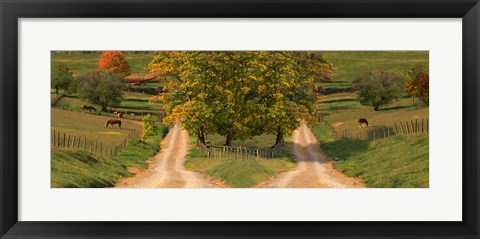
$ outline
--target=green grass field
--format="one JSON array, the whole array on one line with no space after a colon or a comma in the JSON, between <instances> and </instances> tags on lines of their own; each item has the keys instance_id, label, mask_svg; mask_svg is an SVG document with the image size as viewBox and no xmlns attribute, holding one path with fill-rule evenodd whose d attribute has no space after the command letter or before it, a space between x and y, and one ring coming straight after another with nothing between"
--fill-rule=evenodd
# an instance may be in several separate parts
<instances>
[{"instance_id":1,"label":"green grass field","mask_svg":"<svg viewBox=\"0 0 480 239\"><path fill-rule=\"evenodd\" d=\"M122 128L112 127L105 128L106 121L112 117L102 116L86 113L76 112L55 108L51 108L51 127L58 132L67 134L67 135L87 137L89 139L100 142L109 147L113 147L117 146L135 130L140 134L141 134L143 127L141 122L124 119L122 123Z\"/></svg>"},{"instance_id":2,"label":"green grass field","mask_svg":"<svg viewBox=\"0 0 480 239\"><path fill-rule=\"evenodd\" d=\"M429 188L429 137L427 134L405 135L399 136L373 141L361 141L342 139L336 139L330 132L330 128L320 123L311 128L321 143L320 146L323 152L331 158L336 160L334 167L338 169L347 175L363 179L367 187L386 188Z\"/></svg>"},{"instance_id":3,"label":"green grass field","mask_svg":"<svg viewBox=\"0 0 480 239\"><path fill-rule=\"evenodd\" d=\"M57 53L52 55L52 62L62 62L66 64L70 68L72 72L77 73L86 72L92 70L98 69L98 62L100 58L101 53L77 54ZM127 61L130 66L132 74L146 74L149 72L148 65L153 59L156 53L150 52L146 54L141 54L125 53Z\"/></svg>"},{"instance_id":4,"label":"green grass field","mask_svg":"<svg viewBox=\"0 0 480 239\"><path fill-rule=\"evenodd\" d=\"M202 173L213 179L222 181L225 184L231 187L238 188L247 188L256 186L260 183L268 180L282 172L293 170L297 167L292 155L286 151L283 151L280 156L272 159L262 159L256 162L244 160L236 160L225 158L206 158L197 148L192 148L185 163L185 169Z\"/></svg>"},{"instance_id":5,"label":"green grass field","mask_svg":"<svg viewBox=\"0 0 480 239\"><path fill-rule=\"evenodd\" d=\"M121 102L119 107L113 107L116 111L123 112L125 118L129 119L142 120L142 115L149 114L157 116L163 107L161 103L150 103L149 100L152 95L135 92L124 92L123 98ZM94 106L98 110L102 109L100 106L89 103L79 98L75 95L67 95L60 99L56 104L55 108L68 110L73 111L81 112L80 107L85 104ZM102 115L106 115L112 117L116 115L109 113L105 112L101 112ZM52 99L57 96L54 94L52 94ZM108 107L110 110L112 107Z\"/></svg>"},{"instance_id":6,"label":"green grass field","mask_svg":"<svg viewBox=\"0 0 480 239\"><path fill-rule=\"evenodd\" d=\"M417 99L415 100L415 104L412 104L412 99L408 97L403 98L398 101L382 107L380 111L374 111L373 107L361 105L355 93L338 93L324 96L323 95L317 107L324 120L338 132L346 130L352 133L366 132L381 127L393 126L395 123L402 122L429 117L429 108ZM355 120L358 118L366 118L369 123L369 127L360 129Z\"/></svg>"},{"instance_id":7,"label":"green grass field","mask_svg":"<svg viewBox=\"0 0 480 239\"><path fill-rule=\"evenodd\" d=\"M126 149L121 152L118 156L112 157L92 153L81 150L53 148L51 152L51 188L86 188L109 187L114 186L118 179L133 175L128 171L128 167L147 168L146 160L152 157L159 151L160 145L159 143L165 135L164 127L160 125L160 130L158 135L149 137L144 141L138 140L131 140Z\"/></svg>"},{"instance_id":8,"label":"green grass field","mask_svg":"<svg viewBox=\"0 0 480 239\"><path fill-rule=\"evenodd\" d=\"M326 88L345 89L354 86L350 83L359 76L367 72L374 70L395 72L400 74L405 75L415 62L428 62L429 58L429 51L326 51L322 52L317 52L334 64L335 70L334 75L331 79L332 83L321 83L320 85Z\"/></svg>"}]
</instances>

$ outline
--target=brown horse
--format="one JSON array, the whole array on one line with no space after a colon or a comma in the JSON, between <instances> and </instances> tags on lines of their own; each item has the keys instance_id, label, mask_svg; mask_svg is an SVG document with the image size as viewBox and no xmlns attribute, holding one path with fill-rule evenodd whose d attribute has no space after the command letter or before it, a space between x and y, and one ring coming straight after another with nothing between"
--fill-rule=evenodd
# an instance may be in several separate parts
<instances>
[{"instance_id":1,"label":"brown horse","mask_svg":"<svg viewBox=\"0 0 480 239\"><path fill-rule=\"evenodd\" d=\"M364 118L359 118L357 119L356 120L356 121L358 125L360 128L367 127L368 127L368 121Z\"/></svg>"},{"instance_id":2,"label":"brown horse","mask_svg":"<svg viewBox=\"0 0 480 239\"><path fill-rule=\"evenodd\" d=\"M106 124L105 127L109 127L107 126L112 125L113 128L114 124L118 124L118 128L120 129L121 128L122 120L120 119L121 120L115 119L109 119Z\"/></svg>"},{"instance_id":3,"label":"brown horse","mask_svg":"<svg viewBox=\"0 0 480 239\"><path fill-rule=\"evenodd\" d=\"M117 112L117 117L119 118L123 118L123 114L119 112L118 114Z\"/></svg>"},{"instance_id":4,"label":"brown horse","mask_svg":"<svg viewBox=\"0 0 480 239\"><path fill-rule=\"evenodd\" d=\"M93 106L87 105L83 105L80 107L83 113L85 113L85 110L89 110L87 111L91 112L91 110L96 111L96 110Z\"/></svg>"}]
</instances>

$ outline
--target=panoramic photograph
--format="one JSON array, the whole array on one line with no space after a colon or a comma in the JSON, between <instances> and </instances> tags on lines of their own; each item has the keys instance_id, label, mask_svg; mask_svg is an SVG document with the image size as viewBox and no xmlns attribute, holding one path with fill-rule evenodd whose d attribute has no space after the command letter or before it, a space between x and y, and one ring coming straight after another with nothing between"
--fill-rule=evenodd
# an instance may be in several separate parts
<instances>
[{"instance_id":1,"label":"panoramic photograph","mask_svg":"<svg viewBox=\"0 0 480 239\"><path fill-rule=\"evenodd\" d=\"M314 188L429 188L429 51L183 51L169 50L147 51L51 51L51 188Z\"/></svg>"}]
</instances>

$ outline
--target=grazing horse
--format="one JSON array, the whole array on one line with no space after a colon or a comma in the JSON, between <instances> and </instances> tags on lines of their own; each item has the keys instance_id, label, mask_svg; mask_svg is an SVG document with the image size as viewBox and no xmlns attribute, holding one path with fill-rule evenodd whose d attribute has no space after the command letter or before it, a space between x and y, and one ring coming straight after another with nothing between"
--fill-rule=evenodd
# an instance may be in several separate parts
<instances>
[{"instance_id":1,"label":"grazing horse","mask_svg":"<svg viewBox=\"0 0 480 239\"><path fill-rule=\"evenodd\" d=\"M93 106L87 105L83 105L80 107L83 113L85 113L85 110L89 110L87 111L91 112L91 110L96 111L96 110Z\"/></svg>"},{"instance_id":2,"label":"grazing horse","mask_svg":"<svg viewBox=\"0 0 480 239\"><path fill-rule=\"evenodd\" d=\"M360 118L356 119L357 125L358 123L359 128L368 127L368 121L364 118Z\"/></svg>"},{"instance_id":3,"label":"grazing horse","mask_svg":"<svg viewBox=\"0 0 480 239\"><path fill-rule=\"evenodd\" d=\"M112 125L113 128L114 124L118 124L118 128L120 129L121 128L122 120L120 119L121 120L115 119L109 119L106 124L105 127L109 127L107 126Z\"/></svg>"}]
</instances>

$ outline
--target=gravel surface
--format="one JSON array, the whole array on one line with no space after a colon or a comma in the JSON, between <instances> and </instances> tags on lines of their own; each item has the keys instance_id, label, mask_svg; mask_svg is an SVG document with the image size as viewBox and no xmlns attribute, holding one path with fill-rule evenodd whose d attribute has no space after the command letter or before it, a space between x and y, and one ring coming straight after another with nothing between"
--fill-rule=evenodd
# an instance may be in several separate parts
<instances>
[{"instance_id":1,"label":"gravel surface","mask_svg":"<svg viewBox=\"0 0 480 239\"><path fill-rule=\"evenodd\" d=\"M135 176L121 180L116 186L122 188L208 188L215 187L201 174L185 170L184 165L185 157L188 153L189 141L188 133L177 124L169 131L169 132L161 144L161 150L149 164L149 169L137 173Z\"/></svg>"},{"instance_id":2,"label":"gravel surface","mask_svg":"<svg viewBox=\"0 0 480 239\"><path fill-rule=\"evenodd\" d=\"M357 179L348 177L341 173L331 168L331 162L320 152L316 138L312 132L305 123L301 123L301 125L293 134L293 152L296 157L297 165L296 170L283 173L274 179L269 183L262 185L262 187L275 188L345 188L364 187L363 183Z\"/></svg>"}]
</instances>

